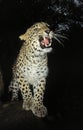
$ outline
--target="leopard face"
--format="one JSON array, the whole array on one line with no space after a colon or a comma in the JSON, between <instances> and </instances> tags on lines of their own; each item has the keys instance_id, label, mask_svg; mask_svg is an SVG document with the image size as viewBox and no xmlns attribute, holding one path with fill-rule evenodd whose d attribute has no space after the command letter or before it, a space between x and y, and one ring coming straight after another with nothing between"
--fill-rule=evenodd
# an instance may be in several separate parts
<instances>
[{"instance_id":1,"label":"leopard face","mask_svg":"<svg viewBox=\"0 0 83 130\"><path fill-rule=\"evenodd\" d=\"M26 32L26 33L20 36L20 39L26 41L24 42L29 43L30 40L30 47L31 45L34 46L35 50L37 50L41 52L43 55L43 53L47 53L52 51L52 46L51 48L52 43L52 39L54 34L53 31L51 31L48 24L43 22L39 22L41 23L37 23L30 27Z\"/></svg>"}]
</instances>

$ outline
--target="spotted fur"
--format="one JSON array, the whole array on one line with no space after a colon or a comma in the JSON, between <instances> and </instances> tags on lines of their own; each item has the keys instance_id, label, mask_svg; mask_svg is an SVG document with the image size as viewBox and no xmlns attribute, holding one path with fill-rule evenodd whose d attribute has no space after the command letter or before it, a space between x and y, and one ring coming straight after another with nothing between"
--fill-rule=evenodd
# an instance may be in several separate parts
<instances>
[{"instance_id":1,"label":"spotted fur","mask_svg":"<svg viewBox=\"0 0 83 130\"><path fill-rule=\"evenodd\" d=\"M21 35L19 38L24 41L24 42L21 48L16 61L13 67L13 78L10 84L9 89L11 92L12 90L12 100L14 100L18 99L18 91L20 90L22 95L23 101L23 109L27 110L31 110L35 116L36 115L38 117L45 117L47 114L47 110L45 106L43 104L43 100L45 88L46 82L46 78L48 74L48 64L47 66L48 61L47 57L47 53L50 53L52 50L51 43L52 45L53 32L49 29L49 25L48 24L43 22L39 22L31 26L25 33L26 34ZM32 86L32 90L31 88L30 86Z\"/></svg>"}]
</instances>

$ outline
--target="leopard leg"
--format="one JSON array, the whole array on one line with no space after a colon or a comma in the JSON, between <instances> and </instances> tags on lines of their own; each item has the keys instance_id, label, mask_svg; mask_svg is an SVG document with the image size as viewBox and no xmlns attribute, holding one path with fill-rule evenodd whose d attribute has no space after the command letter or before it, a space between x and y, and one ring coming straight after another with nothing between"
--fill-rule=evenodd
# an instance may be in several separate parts
<instances>
[{"instance_id":1,"label":"leopard leg","mask_svg":"<svg viewBox=\"0 0 83 130\"><path fill-rule=\"evenodd\" d=\"M10 100L14 101L18 100L18 93L19 89L17 80L15 79L13 79L10 84L9 87L9 92L12 92L12 99Z\"/></svg>"},{"instance_id":2,"label":"leopard leg","mask_svg":"<svg viewBox=\"0 0 83 130\"><path fill-rule=\"evenodd\" d=\"M28 110L30 110L32 103L32 93L30 89L28 82L27 84L27 80L26 80L22 77L20 77L19 80L19 85L21 92L23 100L23 109Z\"/></svg>"},{"instance_id":3,"label":"leopard leg","mask_svg":"<svg viewBox=\"0 0 83 130\"><path fill-rule=\"evenodd\" d=\"M47 110L45 106L43 104L43 100L45 88L46 81L47 80L43 79L39 82L38 82L37 86L34 86L34 95L32 107L31 109L34 115L36 115L38 117L45 117L47 114Z\"/></svg>"}]
</instances>

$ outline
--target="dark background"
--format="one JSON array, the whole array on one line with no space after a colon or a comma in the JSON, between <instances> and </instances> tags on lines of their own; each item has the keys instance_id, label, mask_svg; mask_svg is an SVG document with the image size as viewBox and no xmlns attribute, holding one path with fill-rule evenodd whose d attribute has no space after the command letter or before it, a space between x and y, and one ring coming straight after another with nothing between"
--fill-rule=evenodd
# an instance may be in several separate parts
<instances>
[{"instance_id":1,"label":"dark background","mask_svg":"<svg viewBox=\"0 0 83 130\"><path fill-rule=\"evenodd\" d=\"M2 101L4 102L9 100L8 91L8 86L11 80L12 74L12 66L16 58L20 48L22 44L18 37L19 37L19 35L25 32L28 27L29 27L36 22L42 21L46 22L50 24L52 29L57 33L63 34L67 36L68 40L63 40L64 47L55 41L54 40L53 51L50 55L48 55L49 62L48 63L50 71L48 76L45 97L44 101L48 109L49 115L52 115L58 124L64 121L70 130L76 128L80 129L81 127L83 115L83 44L83 21L83 10L82 5L83 7L83 2L80 0L29 0L0 0L0 65L3 76L5 87L4 93L2 97Z\"/></svg>"}]
</instances>

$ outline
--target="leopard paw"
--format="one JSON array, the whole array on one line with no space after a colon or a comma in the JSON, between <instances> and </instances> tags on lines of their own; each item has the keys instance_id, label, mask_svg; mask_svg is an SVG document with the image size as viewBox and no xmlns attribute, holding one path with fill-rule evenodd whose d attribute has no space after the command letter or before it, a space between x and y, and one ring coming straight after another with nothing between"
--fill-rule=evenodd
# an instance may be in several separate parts
<instances>
[{"instance_id":1,"label":"leopard paw","mask_svg":"<svg viewBox=\"0 0 83 130\"><path fill-rule=\"evenodd\" d=\"M32 101L31 100L29 101L25 100L27 101L23 101L23 106L22 104L23 109L28 110L30 110L32 105Z\"/></svg>"},{"instance_id":2,"label":"leopard paw","mask_svg":"<svg viewBox=\"0 0 83 130\"><path fill-rule=\"evenodd\" d=\"M47 114L47 108L43 105L39 106L41 105L38 106L38 105L35 106L34 104L31 109L34 115L40 118L42 118L46 116Z\"/></svg>"}]
</instances>

